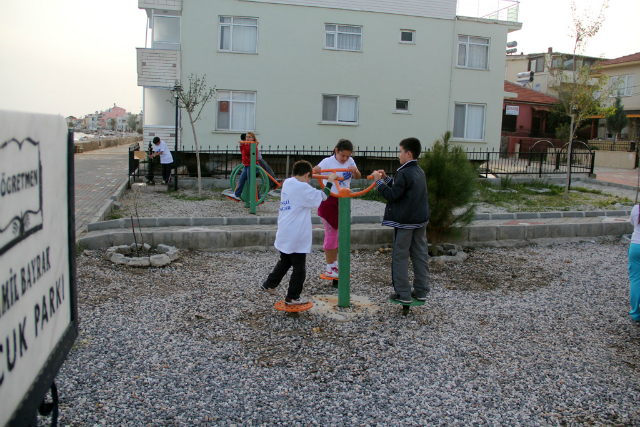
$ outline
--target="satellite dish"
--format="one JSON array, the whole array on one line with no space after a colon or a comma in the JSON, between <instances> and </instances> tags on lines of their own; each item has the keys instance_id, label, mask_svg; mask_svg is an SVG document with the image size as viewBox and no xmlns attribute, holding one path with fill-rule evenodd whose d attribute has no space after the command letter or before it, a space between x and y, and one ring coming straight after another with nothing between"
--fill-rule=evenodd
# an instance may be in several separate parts
<instances>
[{"instance_id":1,"label":"satellite dish","mask_svg":"<svg viewBox=\"0 0 640 427\"><path fill-rule=\"evenodd\" d=\"M533 89L533 90L537 91L541 91L541 83L535 83Z\"/></svg>"}]
</instances>

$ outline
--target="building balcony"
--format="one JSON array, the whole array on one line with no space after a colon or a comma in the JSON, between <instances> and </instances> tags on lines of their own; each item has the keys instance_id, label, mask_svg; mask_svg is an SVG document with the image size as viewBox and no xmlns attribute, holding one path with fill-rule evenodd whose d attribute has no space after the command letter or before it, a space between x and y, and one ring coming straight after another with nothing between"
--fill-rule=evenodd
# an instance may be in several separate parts
<instances>
[{"instance_id":1,"label":"building balcony","mask_svg":"<svg viewBox=\"0 0 640 427\"><path fill-rule=\"evenodd\" d=\"M138 86L153 87L173 87L176 80L180 80L180 65L181 59L179 50L170 50L141 48L137 48L137 68L138 78L137 82Z\"/></svg>"},{"instance_id":2,"label":"building balcony","mask_svg":"<svg viewBox=\"0 0 640 427\"><path fill-rule=\"evenodd\" d=\"M177 11L182 11L182 0L138 0L138 5L139 9L155 9Z\"/></svg>"}]
</instances>

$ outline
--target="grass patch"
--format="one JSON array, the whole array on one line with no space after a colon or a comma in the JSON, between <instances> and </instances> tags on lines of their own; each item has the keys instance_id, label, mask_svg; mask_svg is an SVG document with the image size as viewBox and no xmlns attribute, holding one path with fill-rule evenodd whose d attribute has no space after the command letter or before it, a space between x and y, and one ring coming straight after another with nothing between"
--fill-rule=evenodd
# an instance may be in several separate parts
<instances>
[{"instance_id":1,"label":"grass patch","mask_svg":"<svg viewBox=\"0 0 640 427\"><path fill-rule=\"evenodd\" d=\"M113 220L122 218L124 217L120 214L114 211L110 212L105 218L105 220Z\"/></svg>"}]
</instances>

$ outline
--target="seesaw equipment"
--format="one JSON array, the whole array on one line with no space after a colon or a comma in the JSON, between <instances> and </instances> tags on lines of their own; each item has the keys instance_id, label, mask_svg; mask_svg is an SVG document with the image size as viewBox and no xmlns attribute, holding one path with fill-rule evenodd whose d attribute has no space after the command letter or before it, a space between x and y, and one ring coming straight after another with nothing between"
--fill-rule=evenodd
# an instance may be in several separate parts
<instances>
[{"instance_id":1,"label":"seesaw equipment","mask_svg":"<svg viewBox=\"0 0 640 427\"><path fill-rule=\"evenodd\" d=\"M244 201L246 207L250 208L250 213L255 214L257 205L263 202L266 197L269 190L269 179L272 180L280 189L281 185L276 179L266 172L263 168L256 164L256 159L257 153L256 148L257 142L254 141L242 142L251 144L250 157L250 164L249 185L244 187L240 197L242 201ZM230 178L230 187L233 189L237 188L236 179L242 171L245 165L241 164L233 169ZM256 172L260 172L261 182L262 182L261 189L262 195L258 200L257 193L257 187Z\"/></svg>"}]
</instances>

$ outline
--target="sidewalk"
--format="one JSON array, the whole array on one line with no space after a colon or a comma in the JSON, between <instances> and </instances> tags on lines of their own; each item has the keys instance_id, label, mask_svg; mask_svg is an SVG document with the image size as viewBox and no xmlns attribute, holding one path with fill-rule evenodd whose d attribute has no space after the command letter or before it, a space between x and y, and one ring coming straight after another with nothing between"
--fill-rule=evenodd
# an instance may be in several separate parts
<instances>
[{"instance_id":1,"label":"sidewalk","mask_svg":"<svg viewBox=\"0 0 640 427\"><path fill-rule=\"evenodd\" d=\"M76 240L87 230L87 226L117 189L128 178L128 144L74 155L75 179L75 212Z\"/></svg>"},{"instance_id":2,"label":"sidewalk","mask_svg":"<svg viewBox=\"0 0 640 427\"><path fill-rule=\"evenodd\" d=\"M607 182L626 185L633 186L638 186L638 169L628 169L606 168L595 168L594 171L597 177L597 180Z\"/></svg>"}]
</instances>

